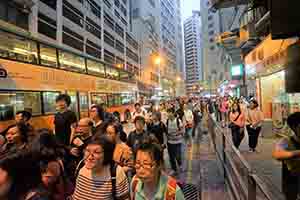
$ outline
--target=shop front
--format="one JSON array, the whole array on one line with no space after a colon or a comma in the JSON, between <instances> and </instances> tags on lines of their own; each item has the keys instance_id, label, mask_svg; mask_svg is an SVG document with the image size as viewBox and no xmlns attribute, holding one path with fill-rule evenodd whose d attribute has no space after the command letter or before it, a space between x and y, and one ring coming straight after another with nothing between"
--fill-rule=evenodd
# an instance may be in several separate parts
<instances>
[{"instance_id":1,"label":"shop front","mask_svg":"<svg viewBox=\"0 0 300 200\"><path fill-rule=\"evenodd\" d=\"M263 112L266 120L272 122L273 133L282 134L288 133L286 122L288 115L292 113L300 110L300 93L290 94L287 93L285 87L285 64L287 60L287 51L288 46L296 42L294 39L283 40L272 40L269 36L264 42L246 56L245 60L248 83L248 89L249 87L254 94L254 87L255 89L255 97L258 101Z\"/></svg>"}]
</instances>

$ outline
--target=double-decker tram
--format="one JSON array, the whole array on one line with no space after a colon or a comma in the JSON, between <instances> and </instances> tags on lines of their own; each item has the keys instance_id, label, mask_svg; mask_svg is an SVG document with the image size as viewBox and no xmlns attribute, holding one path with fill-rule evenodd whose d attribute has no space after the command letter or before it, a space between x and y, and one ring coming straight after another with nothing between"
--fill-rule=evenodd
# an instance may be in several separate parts
<instances>
[{"instance_id":1,"label":"double-decker tram","mask_svg":"<svg viewBox=\"0 0 300 200\"><path fill-rule=\"evenodd\" d=\"M14 123L14 116L17 111L22 110L30 110L33 116L32 123L36 128L53 128L53 114L56 112L55 103L56 96L61 93L66 93L70 96L72 101L71 108L77 115L78 118L89 116L89 108L91 104L105 104L108 111L120 116L121 122L128 119L133 108L133 104L136 100L137 90L136 82L133 74L121 69L112 66L92 57L78 54L60 47L49 44L19 33L1 28L0 31L0 131L12 123Z\"/></svg>"}]
</instances>

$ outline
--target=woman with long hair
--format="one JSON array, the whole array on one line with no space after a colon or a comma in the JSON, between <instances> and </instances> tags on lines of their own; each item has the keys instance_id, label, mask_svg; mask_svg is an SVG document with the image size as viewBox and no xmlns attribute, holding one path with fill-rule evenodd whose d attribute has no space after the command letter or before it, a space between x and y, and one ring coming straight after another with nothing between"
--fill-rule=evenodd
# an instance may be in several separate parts
<instances>
[{"instance_id":1,"label":"woman with long hair","mask_svg":"<svg viewBox=\"0 0 300 200\"><path fill-rule=\"evenodd\" d=\"M230 121L229 127L231 130L232 135L232 139L234 146L238 149L244 137L244 133L245 119L244 113L241 110L240 106L238 102L234 102L232 105L232 108L229 115Z\"/></svg>"},{"instance_id":2,"label":"woman with long hair","mask_svg":"<svg viewBox=\"0 0 300 200\"><path fill-rule=\"evenodd\" d=\"M258 138L262 128L262 124L264 119L263 114L259 108L259 105L257 101L255 100L251 100L250 105L250 109L248 109L247 120L246 124L247 130L249 137L249 151L251 152L255 152L258 142Z\"/></svg>"}]
</instances>

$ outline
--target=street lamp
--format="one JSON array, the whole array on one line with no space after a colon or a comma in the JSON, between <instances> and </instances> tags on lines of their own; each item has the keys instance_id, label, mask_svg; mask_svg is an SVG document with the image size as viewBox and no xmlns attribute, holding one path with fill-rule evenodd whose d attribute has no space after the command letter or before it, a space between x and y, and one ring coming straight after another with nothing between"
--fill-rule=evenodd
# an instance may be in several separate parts
<instances>
[{"instance_id":1,"label":"street lamp","mask_svg":"<svg viewBox=\"0 0 300 200\"><path fill-rule=\"evenodd\" d=\"M155 58L154 63L157 65L160 65L161 63L161 58L159 56ZM161 66L159 66L159 67L160 67Z\"/></svg>"},{"instance_id":2,"label":"street lamp","mask_svg":"<svg viewBox=\"0 0 300 200\"><path fill-rule=\"evenodd\" d=\"M116 64L117 68L122 68L122 64Z\"/></svg>"}]
</instances>

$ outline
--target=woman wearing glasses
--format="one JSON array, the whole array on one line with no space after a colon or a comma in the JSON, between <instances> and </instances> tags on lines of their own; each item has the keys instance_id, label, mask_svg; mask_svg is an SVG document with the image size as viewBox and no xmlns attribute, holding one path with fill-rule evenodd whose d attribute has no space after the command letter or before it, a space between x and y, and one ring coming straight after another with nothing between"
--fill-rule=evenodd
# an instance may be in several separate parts
<instances>
[{"instance_id":1,"label":"woman wearing glasses","mask_svg":"<svg viewBox=\"0 0 300 200\"><path fill-rule=\"evenodd\" d=\"M148 200L152 199L159 200L163 200L172 199L181 200L185 199L183 194L181 190L177 184L175 179L166 175L163 171L163 155L160 146L157 144L152 143L144 143L139 147L137 151L135 167L136 171L136 175L133 179L131 183L131 196L133 200Z\"/></svg>"},{"instance_id":2,"label":"woman wearing glasses","mask_svg":"<svg viewBox=\"0 0 300 200\"><path fill-rule=\"evenodd\" d=\"M75 191L72 197L73 200L83 200L81 199L90 200L116 200L114 199L123 200L129 200L129 185L128 180L122 168L123 167L116 166L113 161L114 144L104 135L98 137L94 137L87 145L84 152L85 164L79 172L76 180L76 184Z\"/></svg>"}]
</instances>

